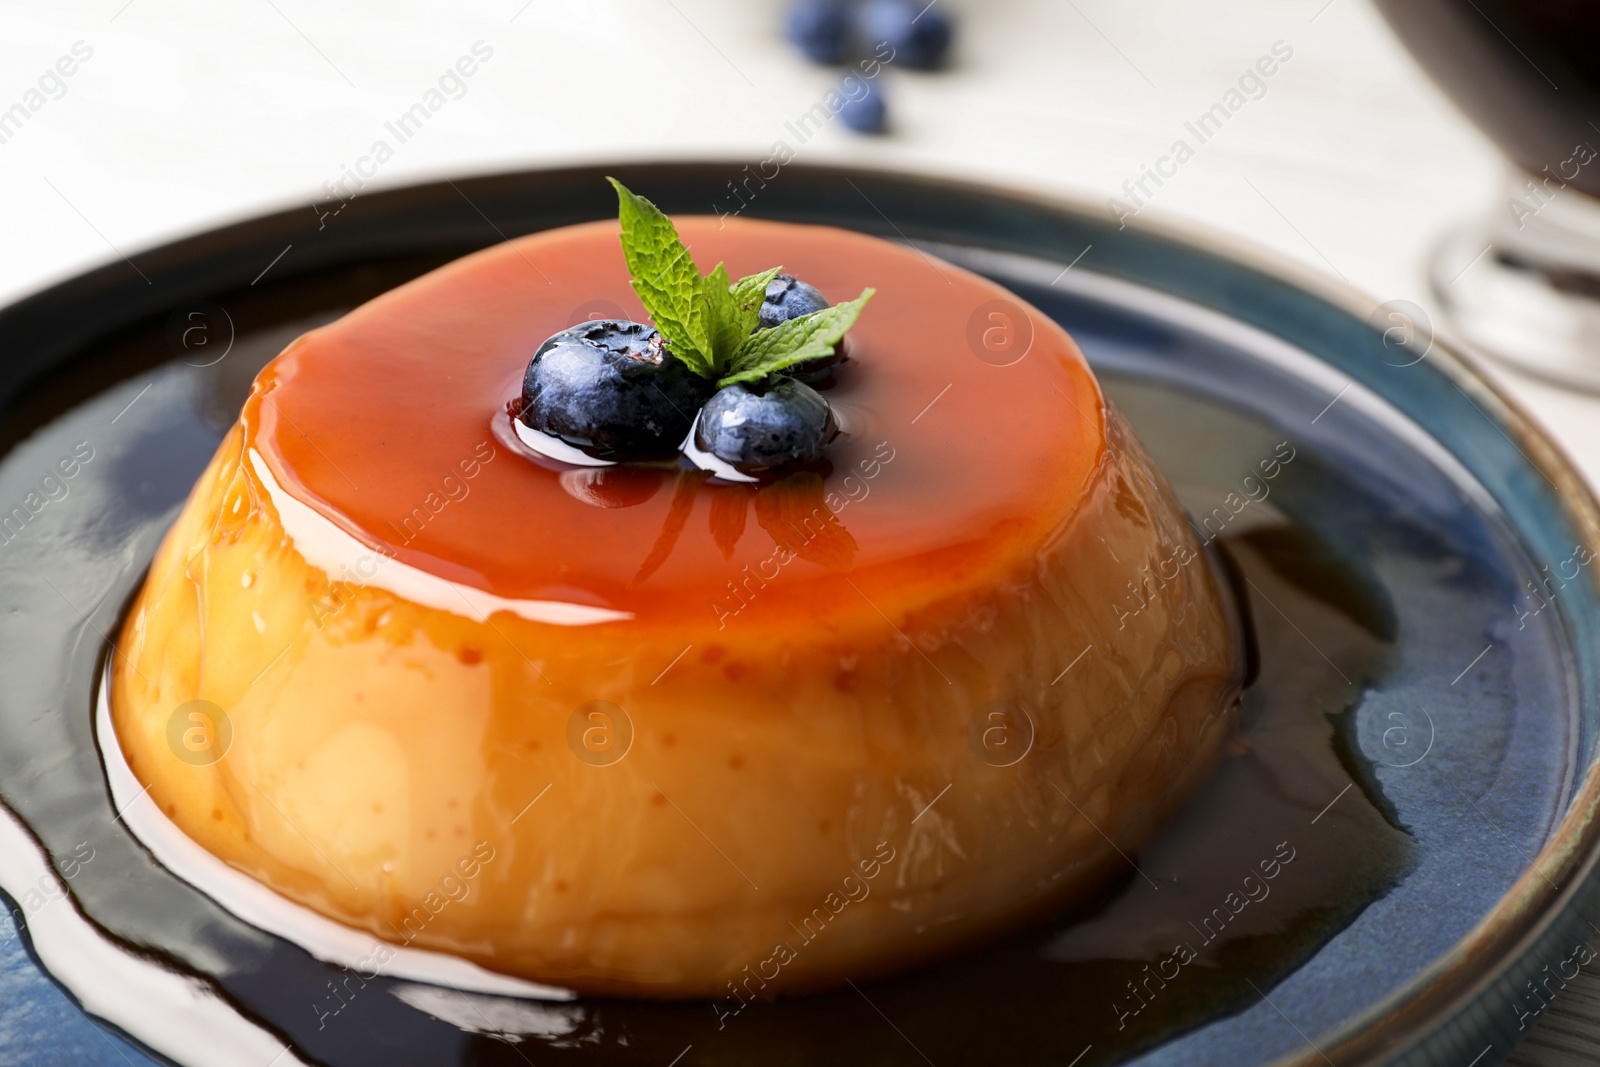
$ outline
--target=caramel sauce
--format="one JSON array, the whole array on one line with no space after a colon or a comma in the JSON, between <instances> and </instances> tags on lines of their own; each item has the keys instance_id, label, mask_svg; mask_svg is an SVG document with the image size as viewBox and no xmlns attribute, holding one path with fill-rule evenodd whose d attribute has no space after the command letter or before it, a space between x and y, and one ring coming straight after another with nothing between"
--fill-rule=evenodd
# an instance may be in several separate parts
<instances>
[{"instance_id":1,"label":"caramel sauce","mask_svg":"<svg viewBox=\"0 0 1600 1067\"><path fill-rule=\"evenodd\" d=\"M249 439L280 486L367 545L421 570L501 597L566 602L628 613L643 624L719 623L719 611L738 610L740 625L916 607L1032 569L1039 545L1071 514L1103 452L1102 397L1073 341L1060 328L986 280L907 248L836 229L691 217L677 223L703 271L722 260L735 277L780 264L838 301L873 285L878 292L849 336L852 359L826 394L850 432L830 447L825 469L761 487L726 484L685 466L569 469L528 453L511 432L509 411L530 356L545 338L589 316L647 317L630 286L614 223L597 223L526 237L476 254L391 292L297 341L262 372L243 415ZM754 573L762 580L747 608L727 588ZM774 542L796 546L799 560L775 566Z\"/></svg>"}]
</instances>

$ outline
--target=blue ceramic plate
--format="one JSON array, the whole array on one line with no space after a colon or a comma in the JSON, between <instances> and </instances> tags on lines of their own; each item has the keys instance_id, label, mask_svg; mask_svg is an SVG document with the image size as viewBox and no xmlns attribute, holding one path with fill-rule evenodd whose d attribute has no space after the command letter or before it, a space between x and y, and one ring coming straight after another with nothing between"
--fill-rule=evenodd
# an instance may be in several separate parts
<instances>
[{"instance_id":1,"label":"blue ceramic plate","mask_svg":"<svg viewBox=\"0 0 1600 1067\"><path fill-rule=\"evenodd\" d=\"M1188 235L1107 224L1098 212L994 191L887 174L791 166L751 204L751 215L869 230L995 277L1074 334L1231 576L1253 625L1258 674L1245 701L1243 740L1202 797L1131 862L1126 879L1091 907L964 959L861 989L763 1006L724 1028L706 1004L530 1003L379 976L330 999L338 969L245 922L162 867L117 816L96 742L92 710L105 646L162 533L234 415L255 370L297 333L440 263L508 236L614 214L600 170L539 171L361 196L331 218L303 211L251 221L136 256L64 283L0 312L10 354L0 377L0 504L9 509L0 555L0 877L13 917L0 920L0 1058L10 1063L147 1064L151 1052L193 1063L582 1064L986 1063L1031 1064L1490 1064L1505 1054L1600 942L1592 913L1598 660L1595 503L1549 442L1414 317L1310 276ZM621 179L675 213L701 210L738 167L678 164L615 168ZM974 324L974 357L997 363L1025 356L1031 312Z\"/></svg>"}]
</instances>

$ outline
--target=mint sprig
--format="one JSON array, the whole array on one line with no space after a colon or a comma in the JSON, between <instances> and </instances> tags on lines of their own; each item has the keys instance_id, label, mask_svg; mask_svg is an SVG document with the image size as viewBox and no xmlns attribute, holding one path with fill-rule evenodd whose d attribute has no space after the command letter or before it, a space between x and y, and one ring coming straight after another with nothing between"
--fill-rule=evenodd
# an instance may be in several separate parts
<instances>
[{"instance_id":1,"label":"mint sprig","mask_svg":"<svg viewBox=\"0 0 1600 1067\"><path fill-rule=\"evenodd\" d=\"M608 178L618 194L622 249L634 289L671 352L700 377L716 379L719 386L756 381L801 362L828 355L854 323L875 290L867 289L856 299L784 322L772 329L758 330L759 312L767 286L781 270L780 266L732 281L721 263L703 277L669 218L650 201L631 192L614 178Z\"/></svg>"},{"instance_id":2,"label":"mint sprig","mask_svg":"<svg viewBox=\"0 0 1600 1067\"><path fill-rule=\"evenodd\" d=\"M829 355L855 322L861 311L876 291L869 287L857 299L829 307L807 315L785 321L774 327L749 334L736 350L727 375L719 379L719 385L724 386L738 382L755 381L799 363Z\"/></svg>"}]
</instances>

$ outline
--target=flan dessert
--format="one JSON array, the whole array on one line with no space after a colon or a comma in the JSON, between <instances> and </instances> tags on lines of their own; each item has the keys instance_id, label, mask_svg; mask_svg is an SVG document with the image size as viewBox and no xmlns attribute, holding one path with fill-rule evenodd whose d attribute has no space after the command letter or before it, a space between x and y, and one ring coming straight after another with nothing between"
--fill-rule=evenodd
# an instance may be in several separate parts
<instances>
[{"instance_id":1,"label":"flan dessert","mask_svg":"<svg viewBox=\"0 0 1600 1067\"><path fill-rule=\"evenodd\" d=\"M685 216L669 240L623 189L623 217L510 240L429 273L296 340L268 365L154 559L111 662L110 713L128 763L164 813L203 848L297 903L389 942L454 954L493 970L589 993L662 997L774 996L870 978L957 951L1069 906L1129 871L1129 856L1210 774L1233 727L1243 660L1229 601L1170 491L1062 328L996 284L912 248L836 228ZM199 700L222 711L228 743L207 755L173 720Z\"/></svg>"}]
</instances>

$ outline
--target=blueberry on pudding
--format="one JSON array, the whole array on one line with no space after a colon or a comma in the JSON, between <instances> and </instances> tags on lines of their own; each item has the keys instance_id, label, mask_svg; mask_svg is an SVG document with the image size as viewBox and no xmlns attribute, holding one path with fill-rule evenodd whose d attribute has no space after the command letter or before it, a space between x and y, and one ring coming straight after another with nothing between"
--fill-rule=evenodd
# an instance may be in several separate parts
<instances>
[{"instance_id":1,"label":"blueberry on pudding","mask_svg":"<svg viewBox=\"0 0 1600 1067\"><path fill-rule=\"evenodd\" d=\"M786 321L813 314L831 306L829 302L816 287L789 274L778 274L767 286L764 299L759 311L758 326L764 329L773 328ZM834 380L830 369L846 359L844 342L840 341L829 354L815 358L789 368L788 375L808 384L825 386Z\"/></svg>"},{"instance_id":2,"label":"blueberry on pudding","mask_svg":"<svg viewBox=\"0 0 1600 1067\"><path fill-rule=\"evenodd\" d=\"M761 328L773 328L785 321L811 314L831 306L827 300L817 288L788 274L778 274L768 283L758 317L758 323Z\"/></svg>"},{"instance_id":3,"label":"blueberry on pudding","mask_svg":"<svg viewBox=\"0 0 1600 1067\"><path fill-rule=\"evenodd\" d=\"M556 437L595 458L621 461L659 459L673 456L688 433L696 411L714 389L714 384L693 372L666 349L657 330L640 322L597 320L576 325L549 338L537 349L523 377L521 419L529 427Z\"/></svg>"},{"instance_id":4,"label":"blueberry on pudding","mask_svg":"<svg viewBox=\"0 0 1600 1067\"><path fill-rule=\"evenodd\" d=\"M811 463L821 458L828 444L839 434L838 425L827 401L811 387L791 378L778 378L754 385L738 383L720 389L702 409L696 432L697 446L744 474L756 474Z\"/></svg>"}]
</instances>

